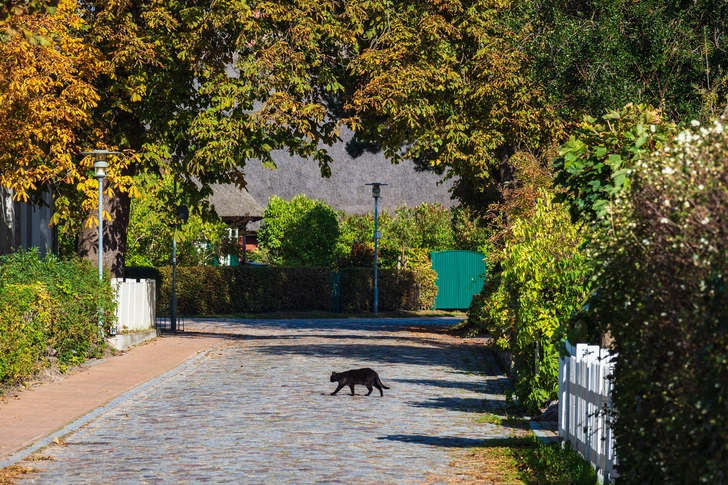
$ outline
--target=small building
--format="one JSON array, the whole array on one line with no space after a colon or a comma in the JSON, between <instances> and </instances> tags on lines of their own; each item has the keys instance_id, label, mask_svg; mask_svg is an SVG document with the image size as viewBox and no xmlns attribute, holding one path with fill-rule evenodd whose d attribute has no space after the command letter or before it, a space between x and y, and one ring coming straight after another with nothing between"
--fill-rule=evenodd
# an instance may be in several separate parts
<instances>
[{"instance_id":1,"label":"small building","mask_svg":"<svg viewBox=\"0 0 728 485\"><path fill-rule=\"evenodd\" d=\"M264 210L248 192L232 184L211 184L212 193L209 199L210 206L214 208L221 220L228 225L228 234L231 239L237 239L245 262L245 252L257 248L257 236L255 231L248 231L248 223L262 220ZM234 265L238 264L234 257L228 256L225 261L219 261L224 265Z\"/></svg>"},{"instance_id":2,"label":"small building","mask_svg":"<svg viewBox=\"0 0 728 485\"><path fill-rule=\"evenodd\" d=\"M50 220L53 213L52 196L49 191L43 194L43 203L35 205L28 203L13 200L13 191L0 186L0 255L8 254L19 249L27 250L33 247L38 248L40 255L44 256L48 254L57 253L58 245L57 231L55 227L50 227Z\"/></svg>"}]
</instances>

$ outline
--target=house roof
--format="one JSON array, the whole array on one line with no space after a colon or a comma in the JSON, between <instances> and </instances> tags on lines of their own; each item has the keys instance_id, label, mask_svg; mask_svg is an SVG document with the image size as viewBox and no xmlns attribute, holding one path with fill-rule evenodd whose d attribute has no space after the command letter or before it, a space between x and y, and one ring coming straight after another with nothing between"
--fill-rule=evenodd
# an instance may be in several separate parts
<instances>
[{"instance_id":1,"label":"house roof","mask_svg":"<svg viewBox=\"0 0 728 485\"><path fill-rule=\"evenodd\" d=\"M243 223L262 219L264 210L252 196L244 189L240 189L232 184L210 184L213 192L209 199L210 206L214 206L215 210L224 222L231 223Z\"/></svg>"},{"instance_id":2,"label":"house roof","mask_svg":"<svg viewBox=\"0 0 728 485\"><path fill-rule=\"evenodd\" d=\"M374 154L367 152L354 159L346 152L346 142L352 138L352 131L342 130L342 141L326 149L333 158L330 179L322 178L316 161L290 155L285 151L274 151L272 156L278 168L274 170L266 168L258 161L249 161L244 168L247 190L258 203L265 206L272 195L277 195L287 200L301 193L310 198L323 200L337 210L342 210L349 214L364 214L373 212L374 206L371 187L365 183L378 182L388 185L381 188L379 210L393 214L396 207L403 205L414 207L424 202L441 204L446 207L453 206L450 191L453 180L440 183L443 177L430 172L416 172L412 161L404 161L397 165L392 164L382 153Z\"/></svg>"}]
</instances>

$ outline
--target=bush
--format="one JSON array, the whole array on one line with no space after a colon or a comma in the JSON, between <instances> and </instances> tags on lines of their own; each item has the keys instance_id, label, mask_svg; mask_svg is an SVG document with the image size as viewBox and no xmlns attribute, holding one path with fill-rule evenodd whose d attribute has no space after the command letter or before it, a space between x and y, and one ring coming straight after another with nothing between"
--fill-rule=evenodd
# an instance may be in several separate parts
<instances>
[{"instance_id":1,"label":"bush","mask_svg":"<svg viewBox=\"0 0 728 485\"><path fill-rule=\"evenodd\" d=\"M380 269L378 273L379 300L378 305L380 311L432 309L437 293L436 281L437 275L435 271L431 269L408 270ZM373 269L353 268L341 270L342 277L341 290L343 311L349 313L359 313L372 311L373 297Z\"/></svg>"},{"instance_id":2,"label":"bush","mask_svg":"<svg viewBox=\"0 0 728 485\"><path fill-rule=\"evenodd\" d=\"M528 218L519 218L512 224L511 237L503 250L502 271L489 274L482 293L471 304L469 319L493 336L497 350L511 353L513 357L514 393L519 402L534 414L548 401L556 397L558 368L558 354L554 335L584 303L588 294L589 265L579 246L583 242L581 232L570 220L565 206L550 203L551 195L542 190L542 198L537 200L535 210Z\"/></svg>"},{"instance_id":3,"label":"bush","mask_svg":"<svg viewBox=\"0 0 728 485\"><path fill-rule=\"evenodd\" d=\"M26 252L20 252L0 258L0 296L2 300L0 332L0 346L16 364L11 364L3 378L6 382L28 376L42 364L43 354L55 355L61 364L77 364L98 353L104 346L100 341L98 323L99 309L103 309L104 328L107 332L115 322L116 299L109 280L99 281L97 271L88 260L63 262L52 256L41 259L36 250Z\"/></svg>"},{"instance_id":4,"label":"bush","mask_svg":"<svg viewBox=\"0 0 728 485\"><path fill-rule=\"evenodd\" d=\"M326 268L251 266L221 267L205 266L207 267L177 267L177 313L189 315L268 312L279 311L328 311L331 306L331 291L330 270ZM157 309L160 314L168 314L170 308L171 282L172 272L170 267L160 268L162 281Z\"/></svg>"},{"instance_id":5,"label":"bush","mask_svg":"<svg viewBox=\"0 0 728 485\"><path fill-rule=\"evenodd\" d=\"M37 372L42 364L42 357L46 348L47 338L57 305L51 301L45 286L41 282L30 285L5 284L0 287L0 384L13 384Z\"/></svg>"},{"instance_id":6,"label":"bush","mask_svg":"<svg viewBox=\"0 0 728 485\"><path fill-rule=\"evenodd\" d=\"M600 234L594 245L593 259L602 269L598 276L597 294L591 303L592 314L609 327L617 356L612 397L615 410L613 427L616 440L620 480L626 483L728 483L728 325L728 218L728 134L719 123L710 128L680 134L675 143L638 165L630 190L615 202L610 218L614 229Z\"/></svg>"}]
</instances>

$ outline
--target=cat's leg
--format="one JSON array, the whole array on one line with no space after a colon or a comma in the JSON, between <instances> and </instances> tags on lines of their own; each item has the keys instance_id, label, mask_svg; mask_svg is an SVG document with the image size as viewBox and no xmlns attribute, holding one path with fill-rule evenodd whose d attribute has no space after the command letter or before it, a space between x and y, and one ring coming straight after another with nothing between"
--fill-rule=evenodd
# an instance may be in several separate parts
<instances>
[{"instance_id":1,"label":"cat's leg","mask_svg":"<svg viewBox=\"0 0 728 485\"><path fill-rule=\"evenodd\" d=\"M366 387L367 387L369 392L365 395L368 396L372 393L373 389L372 385L371 384L367 384Z\"/></svg>"},{"instance_id":2,"label":"cat's leg","mask_svg":"<svg viewBox=\"0 0 728 485\"><path fill-rule=\"evenodd\" d=\"M343 388L345 384L339 383L335 391L331 393L331 395L335 395Z\"/></svg>"},{"instance_id":3,"label":"cat's leg","mask_svg":"<svg viewBox=\"0 0 728 485\"><path fill-rule=\"evenodd\" d=\"M378 384L380 383L374 383L374 385L380 392L380 397L384 396L383 395L383 392L382 387ZM371 390L370 391L371 393Z\"/></svg>"},{"instance_id":4,"label":"cat's leg","mask_svg":"<svg viewBox=\"0 0 728 485\"><path fill-rule=\"evenodd\" d=\"M354 388L355 387L354 384L349 384L349 385L351 391L351 395L353 396L355 395Z\"/></svg>"}]
</instances>

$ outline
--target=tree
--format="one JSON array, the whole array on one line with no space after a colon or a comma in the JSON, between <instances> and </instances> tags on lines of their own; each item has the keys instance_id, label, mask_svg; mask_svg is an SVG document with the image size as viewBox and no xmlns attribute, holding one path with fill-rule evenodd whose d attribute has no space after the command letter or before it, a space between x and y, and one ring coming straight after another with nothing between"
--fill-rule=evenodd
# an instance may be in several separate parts
<instances>
[{"instance_id":1,"label":"tree","mask_svg":"<svg viewBox=\"0 0 728 485\"><path fill-rule=\"evenodd\" d=\"M273 166L270 152L279 149L318 160L322 174L328 176L330 158L321 146L332 143L337 137L337 123L329 116L323 97L342 90L333 73L346 34L334 17L335 4L324 2L263 2L253 5L241 0L213 3L198 1L151 2L113 0L88 4L87 16L90 20L89 42L103 52L110 64L110 71L96 82L104 95L94 113L94 130L85 133L87 145L121 150L126 155L113 159L106 194L115 196L104 201L112 220L108 226L105 262L118 274L123 269L129 209L129 195L134 192L132 175L140 170L159 174L167 169L180 178L181 189L199 199L209 194L210 182L231 182L245 188L244 165L252 159ZM96 233L91 224L80 235L79 253L93 258L96 250Z\"/></svg>"},{"instance_id":2,"label":"tree","mask_svg":"<svg viewBox=\"0 0 728 485\"><path fill-rule=\"evenodd\" d=\"M288 202L277 196L272 196L267 204L259 233L259 243L261 248L267 255L268 261L274 264L297 266L331 266L336 262L338 255L336 251L340 234L337 213L323 201L310 199L300 194Z\"/></svg>"},{"instance_id":3,"label":"tree","mask_svg":"<svg viewBox=\"0 0 728 485\"><path fill-rule=\"evenodd\" d=\"M127 237L127 266L150 266L157 267L170 265L172 261L172 238L177 237L177 257L179 266L198 266L212 264L214 259L218 259L229 254L237 254L237 241L229 239L227 225L210 213L205 204L193 207L188 220L183 224L173 209L184 201L184 194L178 194L176 201L173 195L173 178L167 174L160 179L150 174L139 174L135 182L140 189L140 196L131 201L130 221ZM175 224L178 228L175 237Z\"/></svg>"},{"instance_id":4,"label":"tree","mask_svg":"<svg viewBox=\"0 0 728 485\"><path fill-rule=\"evenodd\" d=\"M598 2L548 0L532 4L528 15L533 21L536 35L532 44L533 76L544 88L548 99L553 100L563 119L579 120L584 112L595 117L607 111L617 109L629 103L650 105L659 109L668 120L681 121L719 116L726 108L728 89L728 40L725 35L728 18L728 4L721 0L701 0L690 2L675 0L617 0Z\"/></svg>"},{"instance_id":5,"label":"tree","mask_svg":"<svg viewBox=\"0 0 728 485\"><path fill-rule=\"evenodd\" d=\"M482 195L484 190L509 179L508 158L519 149L544 149L561 130L545 100L543 89L529 78L529 54L521 47L533 33L527 18L522 19L518 2L490 2L479 0L456 2L373 2L362 0L347 3L348 12L358 36L354 56L349 65L350 82L346 107L351 115L349 121L358 131L358 138L380 144L388 158L395 162L404 158L412 159L426 166L445 169L447 174L461 176L469 185L469 191ZM491 189L486 193L497 198L498 192Z\"/></svg>"},{"instance_id":6,"label":"tree","mask_svg":"<svg viewBox=\"0 0 728 485\"><path fill-rule=\"evenodd\" d=\"M32 9L6 19L4 28L25 34L12 36L0 43L0 185L13 190L15 198L21 200L39 200L38 195L49 187L61 183L73 186L86 183L88 165L78 165L73 158L80 143L79 132L91 123L91 111L99 101L98 93L92 84L106 67L98 51L84 43L77 33L87 25L77 12L79 5L75 0L60 0L55 16Z\"/></svg>"},{"instance_id":7,"label":"tree","mask_svg":"<svg viewBox=\"0 0 728 485\"><path fill-rule=\"evenodd\" d=\"M45 12L51 14L55 13L58 5L58 0L22 0L18 1L8 0L0 0L0 42L4 42L21 33L27 37L32 42L40 43L48 39L44 35L24 29L18 31L12 23L13 16L19 16Z\"/></svg>"}]
</instances>

